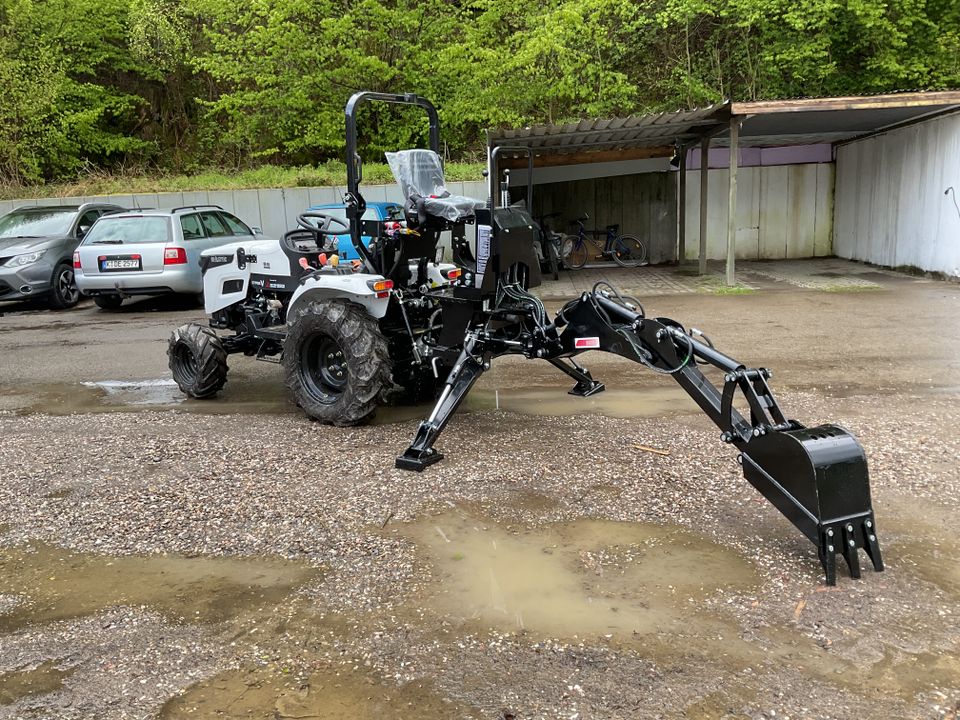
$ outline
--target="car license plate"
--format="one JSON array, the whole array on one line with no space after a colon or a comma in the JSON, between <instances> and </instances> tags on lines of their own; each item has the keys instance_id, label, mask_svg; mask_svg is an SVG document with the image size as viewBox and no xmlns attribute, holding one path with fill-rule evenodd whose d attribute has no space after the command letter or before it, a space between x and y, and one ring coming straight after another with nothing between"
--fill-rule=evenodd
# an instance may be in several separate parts
<instances>
[{"instance_id":1,"label":"car license plate","mask_svg":"<svg viewBox=\"0 0 960 720\"><path fill-rule=\"evenodd\" d=\"M128 255L126 256L102 256L98 258L101 272L126 271L138 271L142 270L142 259L140 255Z\"/></svg>"}]
</instances>

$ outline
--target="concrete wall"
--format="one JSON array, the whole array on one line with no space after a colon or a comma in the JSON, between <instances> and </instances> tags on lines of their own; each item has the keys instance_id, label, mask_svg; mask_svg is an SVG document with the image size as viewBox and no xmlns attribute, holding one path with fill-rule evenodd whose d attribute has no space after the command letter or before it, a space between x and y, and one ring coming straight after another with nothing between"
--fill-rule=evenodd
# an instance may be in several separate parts
<instances>
[{"instance_id":1,"label":"concrete wall","mask_svg":"<svg viewBox=\"0 0 960 720\"><path fill-rule=\"evenodd\" d=\"M188 205L216 204L233 213L252 226L259 226L268 237L278 237L295 226L297 215L305 211L310 205L341 202L341 189L329 187L263 189L224 191L175 192L171 193L33 199L9 201L0 201L0 215L22 205L54 205L101 201L113 202L126 207L170 208ZM403 201L397 185L362 187L366 201ZM451 182L447 185L451 193L486 199L488 191L484 182Z\"/></svg>"},{"instance_id":2,"label":"concrete wall","mask_svg":"<svg viewBox=\"0 0 960 720\"><path fill-rule=\"evenodd\" d=\"M742 259L775 259L826 256L833 254L832 241L834 176L834 166L827 162L788 165L738 168L738 188L736 257ZM723 260L726 256L728 217L728 189L729 169L709 169L708 197L707 258ZM699 227L700 171L688 171L686 203L686 258L691 259L699 258Z\"/></svg>"},{"instance_id":3,"label":"concrete wall","mask_svg":"<svg viewBox=\"0 0 960 720\"><path fill-rule=\"evenodd\" d=\"M834 249L838 256L894 267L907 265L960 277L960 114L953 114L838 147L837 156Z\"/></svg>"},{"instance_id":4,"label":"concrete wall","mask_svg":"<svg viewBox=\"0 0 960 720\"><path fill-rule=\"evenodd\" d=\"M554 231L573 232L574 228L566 223L585 213L591 218L585 224L587 228L603 229L607 224L620 224L620 233L633 234L647 241L652 263L669 262L675 260L677 216L676 186L674 173L655 172L623 176L588 179L538 185L534 189L534 210L536 216L562 210L564 216L550 221Z\"/></svg>"}]
</instances>

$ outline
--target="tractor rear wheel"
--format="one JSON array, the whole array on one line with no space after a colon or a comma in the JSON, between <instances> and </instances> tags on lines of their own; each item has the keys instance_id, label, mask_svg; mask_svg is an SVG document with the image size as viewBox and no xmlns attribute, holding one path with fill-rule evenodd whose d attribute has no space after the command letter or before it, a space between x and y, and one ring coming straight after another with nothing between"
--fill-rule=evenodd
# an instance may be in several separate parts
<instances>
[{"instance_id":1,"label":"tractor rear wheel","mask_svg":"<svg viewBox=\"0 0 960 720\"><path fill-rule=\"evenodd\" d=\"M340 299L313 301L297 311L285 339L282 360L287 385L293 398L309 417L335 426L348 426L362 423L372 416L384 391L390 388L391 366L387 344L375 320L362 306Z\"/></svg>"},{"instance_id":2,"label":"tractor rear wheel","mask_svg":"<svg viewBox=\"0 0 960 720\"><path fill-rule=\"evenodd\" d=\"M196 324L186 324L176 329L170 337L168 347L169 367L180 390L190 397L197 399L211 398L219 392L227 381L227 354L220 339L212 329Z\"/></svg>"}]
</instances>

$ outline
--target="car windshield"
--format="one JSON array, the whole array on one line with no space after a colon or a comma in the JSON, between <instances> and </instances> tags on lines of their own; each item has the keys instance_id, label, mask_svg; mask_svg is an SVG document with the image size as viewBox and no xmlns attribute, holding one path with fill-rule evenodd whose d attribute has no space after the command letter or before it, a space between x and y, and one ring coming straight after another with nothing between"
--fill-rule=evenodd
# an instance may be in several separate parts
<instances>
[{"instance_id":1,"label":"car windshield","mask_svg":"<svg viewBox=\"0 0 960 720\"><path fill-rule=\"evenodd\" d=\"M30 209L16 210L0 218L0 237L14 237L18 236L41 237L68 234L71 223L76 214L76 209L42 208L44 209Z\"/></svg>"},{"instance_id":2,"label":"car windshield","mask_svg":"<svg viewBox=\"0 0 960 720\"><path fill-rule=\"evenodd\" d=\"M168 221L167 217L153 216L126 216L124 217L103 217L94 225L83 241L83 245L108 244L123 244L160 243L167 242L169 238Z\"/></svg>"}]
</instances>

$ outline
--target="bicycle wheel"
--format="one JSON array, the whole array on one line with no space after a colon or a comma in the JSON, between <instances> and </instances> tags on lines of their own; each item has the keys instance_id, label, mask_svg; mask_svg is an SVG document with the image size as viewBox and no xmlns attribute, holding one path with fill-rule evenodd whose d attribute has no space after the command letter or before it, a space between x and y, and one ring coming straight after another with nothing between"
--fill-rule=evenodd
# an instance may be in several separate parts
<instances>
[{"instance_id":1,"label":"bicycle wheel","mask_svg":"<svg viewBox=\"0 0 960 720\"><path fill-rule=\"evenodd\" d=\"M564 256L564 265L572 269L578 269L583 267L586 263L588 256L588 251L585 243L577 238L571 237L569 248L567 245L567 238L565 238L563 247L568 250Z\"/></svg>"},{"instance_id":2,"label":"bicycle wheel","mask_svg":"<svg viewBox=\"0 0 960 720\"><path fill-rule=\"evenodd\" d=\"M644 242L632 235L621 235L614 240L613 258L617 264L623 267L636 267L646 263L647 257L647 249Z\"/></svg>"}]
</instances>

